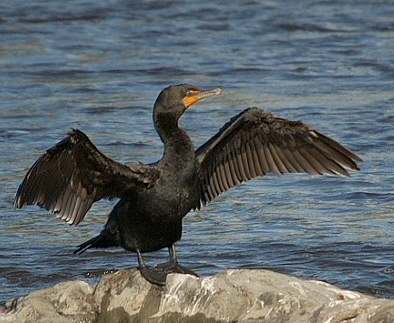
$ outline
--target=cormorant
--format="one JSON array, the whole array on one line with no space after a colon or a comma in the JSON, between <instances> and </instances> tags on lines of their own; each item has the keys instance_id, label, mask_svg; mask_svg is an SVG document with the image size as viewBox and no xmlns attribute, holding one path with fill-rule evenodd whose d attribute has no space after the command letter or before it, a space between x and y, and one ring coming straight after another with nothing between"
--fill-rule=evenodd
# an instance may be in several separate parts
<instances>
[{"instance_id":1,"label":"cormorant","mask_svg":"<svg viewBox=\"0 0 394 323\"><path fill-rule=\"evenodd\" d=\"M122 164L112 160L99 151L84 133L79 130L72 130L67 137L48 150L30 168L16 194L15 203L16 208L34 204L47 209L69 224L79 225L94 202L104 198L120 198L108 217L108 221L99 235L80 245L74 253L80 254L90 248L100 248L120 246L129 251L136 252L141 273L150 282L163 286L168 272L195 274L178 263L174 244L181 239L183 218L190 210L197 209L213 200L222 193L241 183L266 174L305 173L317 175L328 174L349 176L348 170L359 170L357 163L361 161L358 156L332 139L299 121L290 121L273 115L257 108L248 108L232 118L217 134L196 150L189 136L177 123L186 110L203 99L221 94L221 89L206 91L191 85L183 84L168 87L161 91L154 105L153 114L154 126L164 145L163 157L156 163L145 165L141 163ZM146 266L140 253L155 251L166 247L169 251L170 258L168 263L153 268Z\"/></svg>"}]
</instances>

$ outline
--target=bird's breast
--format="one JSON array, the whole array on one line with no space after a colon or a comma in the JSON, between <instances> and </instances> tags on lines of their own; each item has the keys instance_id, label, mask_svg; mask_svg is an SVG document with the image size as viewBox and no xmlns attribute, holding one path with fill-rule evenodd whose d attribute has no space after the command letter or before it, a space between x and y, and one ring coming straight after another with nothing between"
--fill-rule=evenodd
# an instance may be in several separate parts
<instances>
[{"instance_id":1,"label":"bird's breast","mask_svg":"<svg viewBox=\"0 0 394 323\"><path fill-rule=\"evenodd\" d=\"M187 167L177 169L177 171L162 171L160 178L154 187L153 187L142 197L148 202L140 204L148 207L147 213L156 215L159 217L171 217L180 218L186 215L191 209L195 208L199 200L199 193L200 191L197 168L193 167L188 169Z\"/></svg>"}]
</instances>

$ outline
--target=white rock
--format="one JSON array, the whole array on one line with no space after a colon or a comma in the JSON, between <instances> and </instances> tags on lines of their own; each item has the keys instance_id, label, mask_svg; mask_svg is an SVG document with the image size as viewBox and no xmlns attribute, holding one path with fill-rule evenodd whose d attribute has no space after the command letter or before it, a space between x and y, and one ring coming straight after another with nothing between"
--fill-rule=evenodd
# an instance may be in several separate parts
<instances>
[{"instance_id":1,"label":"white rock","mask_svg":"<svg viewBox=\"0 0 394 323\"><path fill-rule=\"evenodd\" d=\"M168 276L166 286L162 288L152 285L143 279L136 269L105 275L94 289L83 281L76 281L59 284L51 288L38 291L19 299L16 308L7 314L0 314L0 322L112 322L271 322L325 322L330 323L349 322L394 323L394 301L375 298L351 291L344 290L323 282L304 280L265 270L231 270L212 277L198 278L188 275L173 274Z\"/></svg>"}]
</instances>

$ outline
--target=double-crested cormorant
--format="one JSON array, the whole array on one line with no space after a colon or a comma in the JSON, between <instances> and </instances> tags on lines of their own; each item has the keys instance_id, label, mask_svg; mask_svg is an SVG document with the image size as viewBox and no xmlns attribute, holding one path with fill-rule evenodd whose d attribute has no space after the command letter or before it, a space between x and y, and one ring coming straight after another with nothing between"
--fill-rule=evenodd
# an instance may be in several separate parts
<instances>
[{"instance_id":1,"label":"double-crested cormorant","mask_svg":"<svg viewBox=\"0 0 394 323\"><path fill-rule=\"evenodd\" d=\"M120 247L137 253L139 268L143 276L152 283L164 284L168 272L194 273L178 264L174 244L181 238L183 217L191 210L198 209L229 189L245 181L271 173L277 174L294 173L349 175L348 170L358 170L359 157L332 139L298 121L291 121L274 116L257 108L246 109L231 119L217 134L196 150L186 132L178 126L179 119L188 108L203 99L221 94L221 89L206 91L187 84L166 87L158 97L154 105L153 114L154 125L164 145L164 156L156 163L147 165L136 163L126 165L116 162L102 154L92 143L84 133L78 130L72 130L67 137L51 148L34 163L27 173L16 194L15 204L17 208L33 204L46 208L69 224L80 224L93 203L103 198L121 198L109 215L107 223L99 235L80 245L74 253L80 254L90 248ZM155 268L146 266L140 253L159 250L168 247L171 261Z\"/></svg>"}]
</instances>

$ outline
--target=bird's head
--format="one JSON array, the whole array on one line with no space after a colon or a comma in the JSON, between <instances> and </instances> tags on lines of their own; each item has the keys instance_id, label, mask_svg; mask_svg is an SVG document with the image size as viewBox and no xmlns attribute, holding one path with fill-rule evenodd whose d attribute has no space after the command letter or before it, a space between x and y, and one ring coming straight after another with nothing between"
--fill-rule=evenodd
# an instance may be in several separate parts
<instances>
[{"instance_id":1,"label":"bird's head","mask_svg":"<svg viewBox=\"0 0 394 323\"><path fill-rule=\"evenodd\" d=\"M219 88L211 90L204 90L188 84L181 84L179 85L173 85L166 88L162 90L157 99L154 106L154 116L162 115L164 118L168 117L175 117L176 122L184 112L193 105L208 97L220 95L223 91Z\"/></svg>"}]
</instances>

